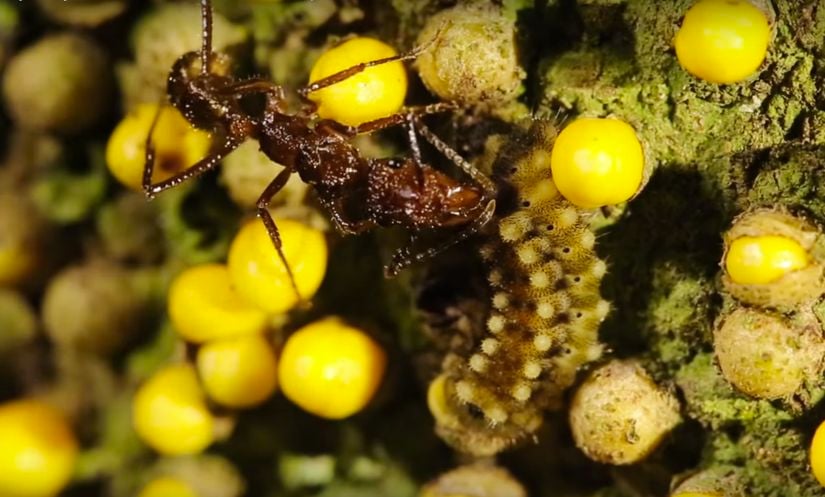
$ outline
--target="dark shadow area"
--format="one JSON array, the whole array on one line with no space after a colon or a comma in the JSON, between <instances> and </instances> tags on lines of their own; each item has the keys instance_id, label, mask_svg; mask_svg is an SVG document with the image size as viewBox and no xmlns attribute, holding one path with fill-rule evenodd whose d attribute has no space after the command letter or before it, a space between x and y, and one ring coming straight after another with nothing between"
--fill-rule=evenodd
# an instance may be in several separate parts
<instances>
[{"instance_id":1,"label":"dark shadow area","mask_svg":"<svg viewBox=\"0 0 825 497\"><path fill-rule=\"evenodd\" d=\"M612 303L612 311L600 329L602 338L617 356L628 356L644 352L648 345L646 340L648 322L645 313L653 294L652 273L656 262L667 261L675 264L686 274L713 278L722 255L721 233L728 222L719 206L722 202L721 192L712 191L697 171L671 167L657 170L640 196L630 203L622 219L602 233L597 244L599 255L608 262L608 272L602 284L603 296Z\"/></svg>"}]
</instances>

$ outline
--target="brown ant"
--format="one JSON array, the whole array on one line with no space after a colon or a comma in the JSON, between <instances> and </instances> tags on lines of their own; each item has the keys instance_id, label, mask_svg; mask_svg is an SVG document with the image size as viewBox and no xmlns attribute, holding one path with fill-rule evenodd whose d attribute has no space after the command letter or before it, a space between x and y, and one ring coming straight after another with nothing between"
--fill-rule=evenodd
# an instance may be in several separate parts
<instances>
[{"instance_id":1,"label":"brown ant","mask_svg":"<svg viewBox=\"0 0 825 497\"><path fill-rule=\"evenodd\" d=\"M301 112L289 113L283 88L265 79L238 80L229 74L230 60L225 54L212 52L212 13L210 0L201 0L202 44L200 52L187 52L174 63L168 78L167 93L171 102L194 127L210 131L217 140L212 153L189 168L155 185L151 181L154 164L154 149L151 138L154 122L146 143L146 160L142 184L148 198L214 168L228 154L248 138L258 139L262 152L284 168L265 189L257 201L257 213L262 219L297 293L291 271L284 257L277 227L267 208L272 198L285 184L292 173L297 172L302 180L313 187L321 204L327 209L337 229L346 234L359 233L374 227L400 226L410 231L410 244L396 252L385 271L392 276L408 265L428 257L476 232L489 221L495 209L495 187L491 180L478 171L424 125L420 116L457 108L449 102L405 109L400 113L356 126L348 126L332 120L319 119L315 114L316 106L306 97L309 93L342 81L370 67L394 61L413 59L425 48L420 47L404 54L360 64L301 88L297 91L303 102ZM365 158L349 140L356 135L399 125L406 126L412 156L400 158ZM462 184L423 162L416 134L421 135L436 149L471 177L477 185ZM448 242L416 252L411 249L419 234L428 229L461 228ZM241 107L242 96L265 95L264 109L259 115L254 115Z\"/></svg>"}]
</instances>

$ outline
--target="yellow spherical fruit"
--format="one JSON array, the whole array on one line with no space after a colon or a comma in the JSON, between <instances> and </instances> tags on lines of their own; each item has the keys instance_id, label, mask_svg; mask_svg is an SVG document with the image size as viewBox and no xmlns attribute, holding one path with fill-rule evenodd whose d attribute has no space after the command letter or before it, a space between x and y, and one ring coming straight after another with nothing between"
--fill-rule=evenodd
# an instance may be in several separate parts
<instances>
[{"instance_id":1,"label":"yellow spherical fruit","mask_svg":"<svg viewBox=\"0 0 825 497\"><path fill-rule=\"evenodd\" d=\"M321 118L330 119L352 126L391 115L397 112L403 105L407 90L407 74L401 61L393 61L368 68L342 81L309 94L309 98L318 104L317 112ZM387 58L397 55L396 51L390 46L378 40L365 37L356 37L326 51L315 63L310 74L310 84L361 63Z\"/></svg>"},{"instance_id":2,"label":"yellow spherical fruit","mask_svg":"<svg viewBox=\"0 0 825 497\"><path fill-rule=\"evenodd\" d=\"M133 424L137 433L146 443L160 453L167 455L179 455L199 453L212 443L214 420L206 405L204 395L193 367L187 364L179 364L165 367L156 373L139 388L134 397L132 408Z\"/></svg>"},{"instance_id":3,"label":"yellow spherical fruit","mask_svg":"<svg viewBox=\"0 0 825 497\"><path fill-rule=\"evenodd\" d=\"M679 492L671 495L671 497L726 497L718 493L700 492Z\"/></svg>"},{"instance_id":4,"label":"yellow spherical fruit","mask_svg":"<svg viewBox=\"0 0 825 497\"><path fill-rule=\"evenodd\" d=\"M765 13L747 0L700 0L689 9L675 38L676 55L681 65L690 73L699 78L714 83L733 83L746 79L756 71L762 63L766 55L771 35L769 23Z\"/></svg>"},{"instance_id":5,"label":"yellow spherical fruit","mask_svg":"<svg viewBox=\"0 0 825 497\"><path fill-rule=\"evenodd\" d=\"M193 128L175 107L163 106L151 139L155 148L155 164L152 179L153 183L164 181L173 175L193 165L208 153L211 143L210 135L203 131ZM109 139L106 150L106 162L111 172L120 183L136 191L142 190L142 179L145 162L145 144L151 125L158 110L158 104L141 104L132 112L123 118L116 127Z\"/></svg>"},{"instance_id":6,"label":"yellow spherical fruit","mask_svg":"<svg viewBox=\"0 0 825 497\"><path fill-rule=\"evenodd\" d=\"M168 312L174 327L181 337L191 342L202 343L211 340L255 334L261 333L265 329L268 315L262 310L248 302L238 293L232 283L227 266L222 264L202 264L188 269L179 274L172 283L168 295Z\"/></svg>"},{"instance_id":7,"label":"yellow spherical fruit","mask_svg":"<svg viewBox=\"0 0 825 497\"><path fill-rule=\"evenodd\" d=\"M209 342L200 348L197 355L197 369L204 388L211 399L225 406L239 408L255 406L269 398L276 389L277 379L276 357L270 344L262 336L249 336Z\"/></svg>"},{"instance_id":8,"label":"yellow spherical fruit","mask_svg":"<svg viewBox=\"0 0 825 497\"><path fill-rule=\"evenodd\" d=\"M338 318L331 317L310 324L302 328L289 337L281 354L279 366L279 382L286 397L305 410L318 416L330 419L342 419L354 414L364 408L369 402L381 383L386 364L386 353L371 337L361 330L347 325Z\"/></svg>"},{"instance_id":9,"label":"yellow spherical fruit","mask_svg":"<svg viewBox=\"0 0 825 497\"><path fill-rule=\"evenodd\" d=\"M644 154L640 143L633 128L628 124L618 119L600 118L579 118L563 129L556 139L551 154L551 168L554 181L560 193L570 202L580 207L593 208L624 202L636 193L642 182L644 170Z\"/></svg>"},{"instance_id":10,"label":"yellow spherical fruit","mask_svg":"<svg viewBox=\"0 0 825 497\"><path fill-rule=\"evenodd\" d=\"M816 249L822 239L822 232L816 225L776 208L762 208L746 211L736 218L728 231L723 234L724 246L722 282L726 291L739 301L751 305L776 309L785 312L794 311L819 299L825 289L825 268Z\"/></svg>"},{"instance_id":11,"label":"yellow spherical fruit","mask_svg":"<svg viewBox=\"0 0 825 497\"><path fill-rule=\"evenodd\" d=\"M813 438L810 449L810 461L811 469L815 477L820 484L825 488L825 421L818 426Z\"/></svg>"},{"instance_id":12,"label":"yellow spherical fruit","mask_svg":"<svg viewBox=\"0 0 825 497\"><path fill-rule=\"evenodd\" d=\"M447 376L442 373L431 382L427 391L427 404L430 411L433 416L438 423L451 425L456 423L454 416L449 409L446 387Z\"/></svg>"},{"instance_id":13,"label":"yellow spherical fruit","mask_svg":"<svg viewBox=\"0 0 825 497\"><path fill-rule=\"evenodd\" d=\"M16 189L19 191L7 191L0 194L0 233L4 234L0 238L0 286L6 286L25 285L36 276L43 258L45 245L44 241L47 230L46 226L39 216L32 214L39 211L32 202L26 189Z\"/></svg>"},{"instance_id":14,"label":"yellow spherical fruit","mask_svg":"<svg viewBox=\"0 0 825 497\"><path fill-rule=\"evenodd\" d=\"M270 313L283 313L294 307L299 301L290 281L289 276L263 224L256 220L244 225L235 237L229 250L228 265L231 279L240 295L250 302ZM324 277L327 261L327 248L323 233L298 222L290 220L277 220L284 255L294 278L301 299L310 299L318 289Z\"/></svg>"},{"instance_id":15,"label":"yellow spherical fruit","mask_svg":"<svg viewBox=\"0 0 825 497\"><path fill-rule=\"evenodd\" d=\"M24 282L26 278L36 271L38 259L38 254L16 240L5 240L0 242L0 285L5 286L15 285Z\"/></svg>"},{"instance_id":16,"label":"yellow spherical fruit","mask_svg":"<svg viewBox=\"0 0 825 497\"><path fill-rule=\"evenodd\" d=\"M742 236L732 241L729 246L725 258L725 269L734 283L743 284L766 284L774 282L786 274L807 267L810 262L810 257L805 249L796 241L786 237L774 235Z\"/></svg>"},{"instance_id":17,"label":"yellow spherical fruit","mask_svg":"<svg viewBox=\"0 0 825 497\"><path fill-rule=\"evenodd\" d=\"M137 497L198 497L197 493L186 483L179 479L171 477L160 477L149 482L141 491Z\"/></svg>"},{"instance_id":18,"label":"yellow spherical fruit","mask_svg":"<svg viewBox=\"0 0 825 497\"><path fill-rule=\"evenodd\" d=\"M73 472L78 450L78 444L67 422L60 413L48 405L36 400L15 400L0 405L0 495L7 497L47 497L55 495L68 483Z\"/></svg>"}]
</instances>

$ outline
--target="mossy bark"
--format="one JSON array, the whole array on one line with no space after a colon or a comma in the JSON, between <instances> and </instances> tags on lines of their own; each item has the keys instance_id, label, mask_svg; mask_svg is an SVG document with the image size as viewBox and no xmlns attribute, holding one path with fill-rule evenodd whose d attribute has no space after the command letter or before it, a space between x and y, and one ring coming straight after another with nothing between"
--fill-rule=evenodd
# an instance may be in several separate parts
<instances>
[{"instance_id":1,"label":"mossy bark","mask_svg":"<svg viewBox=\"0 0 825 497\"><path fill-rule=\"evenodd\" d=\"M822 159L825 154L821 89L824 85L821 58L825 36L825 4L816 1L794 2L783 0L772 1L773 38L766 61L755 75L742 83L721 86L700 81L680 68L671 43L690 0L668 2L592 0L547 7L546 15L568 19L557 23L575 27L552 37L538 65L539 79L535 97L545 112L620 117L634 125L655 168L648 184L617 223L604 229L599 249L611 264L604 290L617 309L603 327L603 338L618 356L641 356L662 381L674 381L683 394L688 415L699 422L705 441L698 465L706 468L728 463L745 469L741 476L747 495L820 496L822 489L807 468L807 446L823 411L821 383L810 387L803 404L814 408L803 414L800 405L755 400L734 391L719 374L713 357L711 329L722 304L719 276L723 231L740 211L753 206L781 206L821 224L825 220Z\"/></svg>"}]
</instances>

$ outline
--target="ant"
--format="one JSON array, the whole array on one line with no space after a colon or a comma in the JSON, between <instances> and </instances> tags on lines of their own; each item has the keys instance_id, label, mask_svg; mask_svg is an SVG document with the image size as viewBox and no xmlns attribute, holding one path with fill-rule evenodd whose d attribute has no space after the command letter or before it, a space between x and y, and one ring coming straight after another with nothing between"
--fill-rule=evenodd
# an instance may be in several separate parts
<instances>
[{"instance_id":1,"label":"ant","mask_svg":"<svg viewBox=\"0 0 825 497\"><path fill-rule=\"evenodd\" d=\"M404 109L396 114L355 126L316 117L316 104L307 98L308 94L344 80L370 67L395 61L414 59L426 48L422 46L395 56L359 64L296 90L302 101L301 111L288 113L284 88L262 78L239 80L230 75L230 60L226 54L212 52L212 12L210 0L201 0L202 44L200 52L186 52L174 64L167 80L167 93L171 102L194 127L210 131L218 139L211 154L187 169L162 182L151 184L155 153L151 138L157 119L157 114L146 141L146 158L142 186L148 198L212 169L227 155L248 138L257 139L262 152L284 168L267 186L256 203L257 214L262 219L297 294L294 278L282 251L278 229L268 209L271 199L286 183L292 173L297 172L302 180L313 187L319 201L329 213L336 228L344 234L360 233L374 227L400 226L410 231L410 243L395 253L385 272L391 277L408 265L429 257L480 230L491 218L495 209L495 186L491 180L478 171L424 125L420 116L456 109L455 104L444 102ZM349 140L357 135L400 125L405 127L412 155L400 158L365 158ZM419 134L448 159L470 176L476 185L463 184L424 163L417 139ZM461 228L446 243L416 251L412 250L419 235L428 229ZM262 95L266 98L259 116L242 109L241 99L249 95Z\"/></svg>"}]
</instances>

